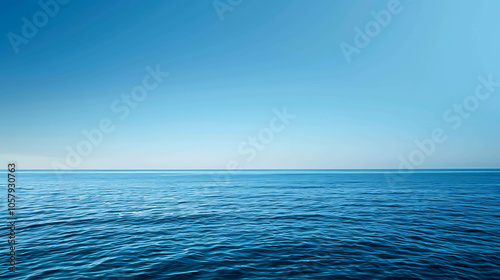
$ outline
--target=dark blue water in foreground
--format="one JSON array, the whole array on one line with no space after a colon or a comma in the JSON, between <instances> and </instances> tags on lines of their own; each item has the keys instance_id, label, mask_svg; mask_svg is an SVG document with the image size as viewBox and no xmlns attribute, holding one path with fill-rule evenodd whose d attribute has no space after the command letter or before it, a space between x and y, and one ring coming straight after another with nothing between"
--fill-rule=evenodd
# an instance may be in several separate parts
<instances>
[{"instance_id":1,"label":"dark blue water in foreground","mask_svg":"<svg viewBox=\"0 0 500 280\"><path fill-rule=\"evenodd\" d=\"M308 171L246 171L229 177L230 182L217 182L212 172L171 172L82 172L68 173L59 177L50 173L19 173L18 250L17 279L308 279L500 279L500 172L422 172L406 175L395 185L388 185L384 173ZM2 243L3 266L0 278L5 279L13 276L7 272L7 230ZM2 221L6 221L6 211L2 210Z\"/></svg>"}]
</instances>

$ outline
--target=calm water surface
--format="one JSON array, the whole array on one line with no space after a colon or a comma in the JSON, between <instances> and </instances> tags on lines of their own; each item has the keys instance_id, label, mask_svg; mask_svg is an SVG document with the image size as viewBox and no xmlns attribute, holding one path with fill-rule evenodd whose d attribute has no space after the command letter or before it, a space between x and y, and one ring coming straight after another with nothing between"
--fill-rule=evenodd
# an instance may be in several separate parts
<instances>
[{"instance_id":1,"label":"calm water surface","mask_svg":"<svg viewBox=\"0 0 500 280\"><path fill-rule=\"evenodd\" d=\"M18 174L18 267L17 278L7 272L7 233L4 237L1 279L233 279L500 279L500 172L421 172L407 175L395 185L388 185L385 174L380 172L290 171L245 171L229 177L230 182L222 182L210 171L164 172L75 172L57 176L51 173L27 172ZM7 221L6 211L2 211L0 219Z\"/></svg>"}]
</instances>

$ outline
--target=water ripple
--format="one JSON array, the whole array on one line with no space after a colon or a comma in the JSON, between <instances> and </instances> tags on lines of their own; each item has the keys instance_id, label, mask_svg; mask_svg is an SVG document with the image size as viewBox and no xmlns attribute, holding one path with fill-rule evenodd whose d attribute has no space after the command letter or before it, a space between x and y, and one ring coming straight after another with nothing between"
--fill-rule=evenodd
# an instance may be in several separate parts
<instances>
[{"instance_id":1,"label":"water ripple","mask_svg":"<svg viewBox=\"0 0 500 280\"><path fill-rule=\"evenodd\" d=\"M20 174L18 225L18 279L103 279L126 280L153 279L492 279L500 279L500 172L429 172L415 174L397 186L388 187L383 173L336 172L242 172L231 177L232 182L218 185L210 172L169 172L72 172L59 177L50 173L37 172ZM12 279L11 274L0 272L0 279Z\"/></svg>"}]
</instances>

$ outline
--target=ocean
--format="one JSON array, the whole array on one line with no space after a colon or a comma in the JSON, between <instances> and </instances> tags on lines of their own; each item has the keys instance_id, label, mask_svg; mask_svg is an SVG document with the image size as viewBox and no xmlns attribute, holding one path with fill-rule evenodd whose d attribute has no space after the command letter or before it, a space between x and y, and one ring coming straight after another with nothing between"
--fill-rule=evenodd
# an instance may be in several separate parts
<instances>
[{"instance_id":1,"label":"ocean","mask_svg":"<svg viewBox=\"0 0 500 280\"><path fill-rule=\"evenodd\" d=\"M121 279L125 280L156 279L500 279L500 170L426 170L405 174L396 184L389 184L386 176L389 171L323 170L295 170L243 171L225 176L216 171L78 171L57 175L49 171L21 171L17 173L16 206L16 273L8 272L8 249L6 228L1 243L1 279ZM7 223L7 203L4 199L0 218ZM0 181L5 198L7 180Z\"/></svg>"}]
</instances>

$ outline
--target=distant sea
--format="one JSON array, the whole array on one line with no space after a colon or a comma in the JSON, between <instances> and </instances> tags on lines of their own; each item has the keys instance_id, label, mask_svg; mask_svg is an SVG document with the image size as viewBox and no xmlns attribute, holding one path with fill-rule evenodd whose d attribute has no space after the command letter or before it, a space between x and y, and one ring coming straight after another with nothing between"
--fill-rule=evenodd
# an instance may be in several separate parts
<instances>
[{"instance_id":1,"label":"distant sea","mask_svg":"<svg viewBox=\"0 0 500 280\"><path fill-rule=\"evenodd\" d=\"M386 177L388 170L295 170L243 171L227 176L217 171L78 171L57 175L50 171L20 171L17 175L17 217L17 273L8 272L7 228L0 242L0 278L37 280L116 279L130 280L149 279L462 279L500 279L500 170L426 170L405 174L396 184L388 184ZM7 202L4 198L0 218L5 225L7 219ZM0 181L5 198L7 178Z\"/></svg>"}]
</instances>

